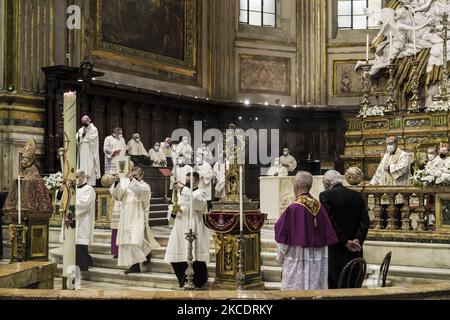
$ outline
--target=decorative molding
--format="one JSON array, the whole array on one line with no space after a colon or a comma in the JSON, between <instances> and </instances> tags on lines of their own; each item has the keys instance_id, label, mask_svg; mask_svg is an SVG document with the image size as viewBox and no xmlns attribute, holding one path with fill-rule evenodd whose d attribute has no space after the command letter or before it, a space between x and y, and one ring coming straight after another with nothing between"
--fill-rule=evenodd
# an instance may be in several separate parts
<instances>
[{"instance_id":1,"label":"decorative molding","mask_svg":"<svg viewBox=\"0 0 450 320\"><path fill-rule=\"evenodd\" d=\"M291 59L287 57L265 56L257 55L239 54L239 91L243 93L263 93L272 94L291 95Z\"/></svg>"}]
</instances>

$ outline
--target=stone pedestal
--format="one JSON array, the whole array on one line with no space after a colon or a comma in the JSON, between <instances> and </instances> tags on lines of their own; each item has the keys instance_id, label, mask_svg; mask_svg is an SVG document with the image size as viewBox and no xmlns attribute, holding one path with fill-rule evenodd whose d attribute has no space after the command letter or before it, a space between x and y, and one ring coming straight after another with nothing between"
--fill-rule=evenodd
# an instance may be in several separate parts
<instances>
[{"instance_id":1,"label":"stone pedestal","mask_svg":"<svg viewBox=\"0 0 450 320\"><path fill-rule=\"evenodd\" d=\"M49 262L26 261L28 262L14 263L1 266L0 271L0 288L13 288L53 289L54 281L54 277L56 269L56 263Z\"/></svg>"},{"instance_id":2,"label":"stone pedestal","mask_svg":"<svg viewBox=\"0 0 450 320\"><path fill-rule=\"evenodd\" d=\"M214 237L216 260L216 274L213 286L216 289L234 290L237 288L236 275L239 271L238 266L238 241L240 220L239 219L239 203L233 203L213 203L213 211L206 215L205 222L208 227L215 232ZM267 215L260 212L257 208L258 202L248 202L244 204L244 254L245 260L244 264L245 280L243 289L263 290L264 288L260 265L261 245L260 230L263 225Z\"/></svg>"}]
</instances>

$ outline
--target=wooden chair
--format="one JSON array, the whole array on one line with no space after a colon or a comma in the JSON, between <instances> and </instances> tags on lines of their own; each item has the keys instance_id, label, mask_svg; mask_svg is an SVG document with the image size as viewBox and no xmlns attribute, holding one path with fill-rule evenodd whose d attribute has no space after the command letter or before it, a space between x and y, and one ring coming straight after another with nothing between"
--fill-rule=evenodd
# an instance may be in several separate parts
<instances>
[{"instance_id":1,"label":"wooden chair","mask_svg":"<svg viewBox=\"0 0 450 320\"><path fill-rule=\"evenodd\" d=\"M378 278L378 284L382 286L380 287L386 287L386 282L390 264L391 259L392 255L392 252L388 252L384 258L382 263L380 267Z\"/></svg>"},{"instance_id":2,"label":"wooden chair","mask_svg":"<svg viewBox=\"0 0 450 320\"><path fill-rule=\"evenodd\" d=\"M366 274L366 268L367 268L365 260L362 258L356 258L347 263L347 264L342 271L340 275L338 284L338 288L361 288Z\"/></svg>"}]
</instances>

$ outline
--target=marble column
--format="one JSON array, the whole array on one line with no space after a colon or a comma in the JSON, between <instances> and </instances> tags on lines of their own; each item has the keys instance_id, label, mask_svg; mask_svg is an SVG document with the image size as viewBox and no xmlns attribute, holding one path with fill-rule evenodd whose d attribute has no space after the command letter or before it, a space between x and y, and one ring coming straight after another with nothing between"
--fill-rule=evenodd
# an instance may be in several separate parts
<instances>
[{"instance_id":1,"label":"marble column","mask_svg":"<svg viewBox=\"0 0 450 320\"><path fill-rule=\"evenodd\" d=\"M54 64L54 12L55 0L0 0L0 32L4 32L0 38L5 40L0 45L0 102L0 166L3 170L0 174L0 192L8 191L12 178L18 174L19 154L28 138L33 137L37 140L37 160L40 164L44 154L44 130L45 118L44 95L44 85L45 77L40 67Z\"/></svg>"},{"instance_id":2,"label":"marble column","mask_svg":"<svg viewBox=\"0 0 450 320\"><path fill-rule=\"evenodd\" d=\"M326 59L327 21L327 0L297 0L297 92L297 104L302 105L327 105L327 64Z\"/></svg>"},{"instance_id":3,"label":"marble column","mask_svg":"<svg viewBox=\"0 0 450 320\"><path fill-rule=\"evenodd\" d=\"M209 55L211 70L211 80L209 90L213 98L228 100L233 99L235 95L235 48L236 8L235 1L211 0L209 9L210 15L210 25L208 39L210 43L210 55Z\"/></svg>"}]
</instances>

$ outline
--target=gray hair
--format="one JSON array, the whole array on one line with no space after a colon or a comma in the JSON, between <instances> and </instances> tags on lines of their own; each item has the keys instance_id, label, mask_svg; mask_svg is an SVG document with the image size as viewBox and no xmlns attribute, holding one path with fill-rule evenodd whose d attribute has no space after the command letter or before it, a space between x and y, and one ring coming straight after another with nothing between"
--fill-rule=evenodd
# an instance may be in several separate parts
<instances>
[{"instance_id":1,"label":"gray hair","mask_svg":"<svg viewBox=\"0 0 450 320\"><path fill-rule=\"evenodd\" d=\"M86 178L86 174L84 170L78 169L76 171L76 177L80 176Z\"/></svg>"},{"instance_id":2,"label":"gray hair","mask_svg":"<svg viewBox=\"0 0 450 320\"><path fill-rule=\"evenodd\" d=\"M306 189L311 189L313 181L313 177L311 174L311 173L304 171L298 171L296 175L293 180L293 183L301 188Z\"/></svg>"},{"instance_id":3,"label":"gray hair","mask_svg":"<svg viewBox=\"0 0 450 320\"><path fill-rule=\"evenodd\" d=\"M332 186L338 183L341 183L342 181L342 176L338 171L334 170L329 170L324 174L323 179L323 183Z\"/></svg>"}]
</instances>

